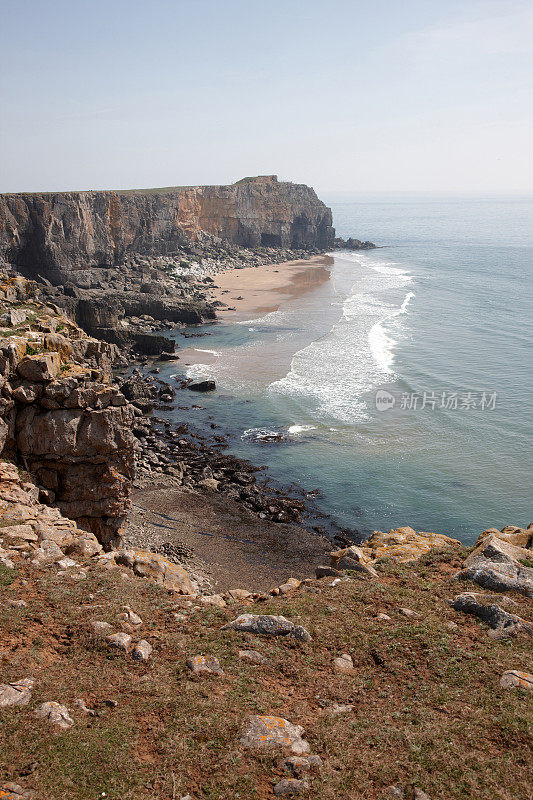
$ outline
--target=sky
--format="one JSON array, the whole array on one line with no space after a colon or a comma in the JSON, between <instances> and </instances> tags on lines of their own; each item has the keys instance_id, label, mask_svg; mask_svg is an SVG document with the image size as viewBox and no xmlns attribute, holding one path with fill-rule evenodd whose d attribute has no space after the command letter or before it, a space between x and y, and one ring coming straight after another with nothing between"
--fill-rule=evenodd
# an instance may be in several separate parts
<instances>
[{"instance_id":1,"label":"sky","mask_svg":"<svg viewBox=\"0 0 533 800\"><path fill-rule=\"evenodd\" d=\"M533 194L533 0L226 0L0 0L0 192L69 190L230 183L248 175L277 174L281 179L310 184L319 192L486 194Z\"/></svg>"}]
</instances>

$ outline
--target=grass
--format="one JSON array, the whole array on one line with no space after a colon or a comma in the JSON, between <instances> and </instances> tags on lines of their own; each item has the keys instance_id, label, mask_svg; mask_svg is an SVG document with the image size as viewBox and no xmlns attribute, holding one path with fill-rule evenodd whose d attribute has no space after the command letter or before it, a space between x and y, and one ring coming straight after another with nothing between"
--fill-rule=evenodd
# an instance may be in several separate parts
<instances>
[{"instance_id":1,"label":"grass","mask_svg":"<svg viewBox=\"0 0 533 800\"><path fill-rule=\"evenodd\" d=\"M90 567L86 581L58 578L57 571L22 567L4 593L27 600L28 606L2 618L3 681L32 674L37 681L29 707L3 711L0 732L0 770L7 778L34 789L42 800L94 800L105 795L106 800L169 800L190 793L195 800L236 798L266 800L283 774L276 754L252 755L237 746L239 728L248 715L274 713L304 726L313 751L323 757L323 772L311 776L310 797L378 800L387 785L418 786L435 800L531 800L531 699L524 691L500 688L499 678L504 669L528 669L532 642L522 637L501 641L489 639L486 628L475 619L452 611L446 601L462 589L449 581L462 557L462 552L433 552L415 564L382 563L379 581L356 578L330 587L328 578L319 583L320 594L303 591L248 607L223 608L187 606L142 579ZM149 665L133 662L129 656L109 650L92 632L89 621L99 619L117 625L117 616L127 603L143 617L142 634L155 648ZM223 624L243 611L282 614L310 629L314 640L306 645L220 630ZM54 699L69 706L77 723L72 730L57 734L30 713L37 703ZM224 678L195 679L184 666L187 658L200 652L218 657L226 673ZM271 660L271 667L256 666L238 659L242 647L257 649ZM332 670L332 659L344 651L353 655L354 673L340 676ZM78 696L99 715L86 718L73 709ZM516 596L520 615L531 618L530 600ZM332 703L353 705L352 712L332 714ZM418 613L416 618L401 617L398 607L408 607ZM375 619L379 612L390 614L391 623ZM173 619L176 610L186 614L186 623ZM459 626L455 631L446 626L451 619Z\"/></svg>"}]
</instances>

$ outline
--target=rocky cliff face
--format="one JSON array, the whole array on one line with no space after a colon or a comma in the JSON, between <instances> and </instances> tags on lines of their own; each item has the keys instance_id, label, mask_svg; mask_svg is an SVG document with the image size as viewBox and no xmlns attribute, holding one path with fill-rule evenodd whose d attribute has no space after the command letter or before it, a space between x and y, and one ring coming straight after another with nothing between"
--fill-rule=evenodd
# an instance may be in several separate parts
<instances>
[{"instance_id":1,"label":"rocky cliff face","mask_svg":"<svg viewBox=\"0 0 533 800\"><path fill-rule=\"evenodd\" d=\"M232 242L248 246L330 247L334 240L331 212L319 199L311 187L278 181L275 176L244 180L229 186L181 187L162 190L119 192L109 191L0 195L0 258L17 266L31 277L41 273L55 282L61 282L61 270L121 265L127 256L136 255L154 257L171 254L184 244L196 241L203 230Z\"/></svg>"},{"instance_id":2,"label":"rocky cliff face","mask_svg":"<svg viewBox=\"0 0 533 800\"><path fill-rule=\"evenodd\" d=\"M75 324L34 299L32 295L33 285L20 276L0 274L0 455L23 466L40 487L40 498L48 504L57 506L63 515L76 521L78 526L95 534L102 544L110 546L120 542L120 531L127 510L130 485L134 467L134 445L131 430L134 413L124 396L110 382L110 369L114 354L114 346L87 337Z\"/></svg>"}]
</instances>

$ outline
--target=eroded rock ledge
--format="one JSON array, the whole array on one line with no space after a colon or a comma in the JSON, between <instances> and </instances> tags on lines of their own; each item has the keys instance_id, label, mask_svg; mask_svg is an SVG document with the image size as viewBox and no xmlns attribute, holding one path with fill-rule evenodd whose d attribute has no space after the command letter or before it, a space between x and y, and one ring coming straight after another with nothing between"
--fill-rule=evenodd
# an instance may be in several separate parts
<instances>
[{"instance_id":1,"label":"eroded rock ledge","mask_svg":"<svg viewBox=\"0 0 533 800\"><path fill-rule=\"evenodd\" d=\"M129 504L128 498L134 467L134 442L131 430L134 411L117 388L111 384L111 365L115 355L114 346L90 338L72 322L36 300L34 285L19 276L2 273L0 277L0 304L3 312L0 327L0 455L22 466L40 487L39 498L49 505L56 505L65 516L76 521L79 527L92 532L106 548L120 542L120 532Z\"/></svg>"}]
</instances>

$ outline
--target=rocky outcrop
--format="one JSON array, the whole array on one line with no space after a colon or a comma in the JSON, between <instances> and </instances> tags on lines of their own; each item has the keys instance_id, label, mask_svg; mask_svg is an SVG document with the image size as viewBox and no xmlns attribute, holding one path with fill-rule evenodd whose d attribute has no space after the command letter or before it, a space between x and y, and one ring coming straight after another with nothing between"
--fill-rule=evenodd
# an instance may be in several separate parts
<instances>
[{"instance_id":1,"label":"rocky outcrop","mask_svg":"<svg viewBox=\"0 0 533 800\"><path fill-rule=\"evenodd\" d=\"M129 504L128 498L134 469L134 441L131 431L135 411L117 388L111 384L111 365L115 354L113 346L87 337L76 325L34 299L32 284L20 277L4 274L0 279L0 305L3 310L0 352L0 455L23 466L40 487L39 497L48 504L57 506L63 515L75 521L80 528L91 531L106 548L120 542L120 532ZM25 319L14 327L10 322L17 310L16 320Z\"/></svg>"},{"instance_id":2,"label":"rocky outcrop","mask_svg":"<svg viewBox=\"0 0 533 800\"><path fill-rule=\"evenodd\" d=\"M368 250L375 249L376 245L370 241L364 241L351 237L346 239L339 237L334 239L334 249L359 250Z\"/></svg>"},{"instance_id":3,"label":"rocky outcrop","mask_svg":"<svg viewBox=\"0 0 533 800\"><path fill-rule=\"evenodd\" d=\"M54 282L58 271L122 265L128 256L159 256L172 254L183 244L196 241L204 231L234 243L247 246L314 247L327 248L333 244L334 234L331 212L308 186L278 181L275 176L245 179L229 186L178 187L159 190L80 192L0 195L0 258L19 267L32 277L40 273Z\"/></svg>"},{"instance_id":4,"label":"rocky outcrop","mask_svg":"<svg viewBox=\"0 0 533 800\"><path fill-rule=\"evenodd\" d=\"M455 576L461 580L471 580L487 590L498 592L516 591L533 598L533 523L526 529L506 525L501 531L495 528L484 531L477 540L474 549L465 561L464 568Z\"/></svg>"}]
</instances>

